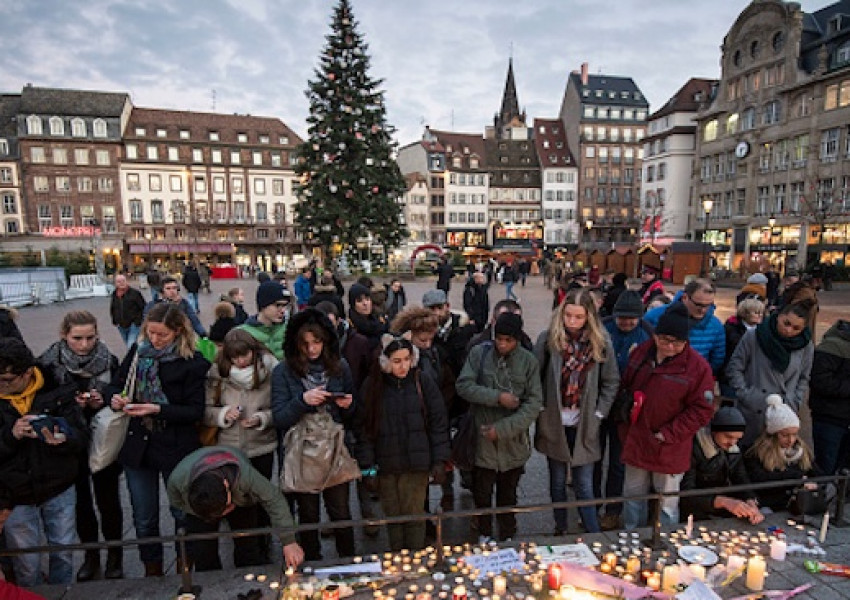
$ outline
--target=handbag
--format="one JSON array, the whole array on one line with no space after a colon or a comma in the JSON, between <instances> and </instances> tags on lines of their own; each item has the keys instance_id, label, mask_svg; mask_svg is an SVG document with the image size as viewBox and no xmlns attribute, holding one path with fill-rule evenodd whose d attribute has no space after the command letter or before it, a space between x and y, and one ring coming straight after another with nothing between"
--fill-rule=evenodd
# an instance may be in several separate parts
<instances>
[{"instance_id":1,"label":"handbag","mask_svg":"<svg viewBox=\"0 0 850 600\"><path fill-rule=\"evenodd\" d=\"M126 437L130 420L129 415L122 411L115 411L108 405L98 411L91 420L91 442L89 448L89 468L92 473L96 473L114 463L117 459ZM133 400L135 391L136 373L139 353L135 353L128 372L127 379L122 395Z\"/></svg>"},{"instance_id":2,"label":"handbag","mask_svg":"<svg viewBox=\"0 0 850 600\"><path fill-rule=\"evenodd\" d=\"M462 470L470 470L474 469L479 434L475 426L475 420L471 406L466 412L458 418L456 432L451 440L451 459L455 466ZM486 357L493 348L493 342L488 341L482 343L483 349L477 371L476 383L482 386L483 369Z\"/></svg>"},{"instance_id":3,"label":"handbag","mask_svg":"<svg viewBox=\"0 0 850 600\"><path fill-rule=\"evenodd\" d=\"M825 485L820 485L815 489L809 489L802 487L795 489L788 503L788 509L790 513L797 516L806 515L814 515L823 514L828 509L827 491Z\"/></svg>"},{"instance_id":4,"label":"handbag","mask_svg":"<svg viewBox=\"0 0 850 600\"><path fill-rule=\"evenodd\" d=\"M220 431L220 428L216 425L209 426L201 422L196 425L198 432L199 440L202 446L213 446L217 444ZM221 400L223 380L219 378L216 384L213 407L221 407Z\"/></svg>"},{"instance_id":5,"label":"handbag","mask_svg":"<svg viewBox=\"0 0 850 600\"><path fill-rule=\"evenodd\" d=\"M286 432L283 443L285 449L282 474L280 480L282 491L289 493L318 493L323 490L361 477L361 471L356 460L352 458L345 444L345 431L343 426L335 421L327 409L322 407L318 411L306 414L292 427Z\"/></svg>"},{"instance_id":6,"label":"handbag","mask_svg":"<svg viewBox=\"0 0 850 600\"><path fill-rule=\"evenodd\" d=\"M616 395L611 407L608 417L616 423L626 423L630 422L631 415L634 404L634 395L632 391L625 387L621 387Z\"/></svg>"}]
</instances>

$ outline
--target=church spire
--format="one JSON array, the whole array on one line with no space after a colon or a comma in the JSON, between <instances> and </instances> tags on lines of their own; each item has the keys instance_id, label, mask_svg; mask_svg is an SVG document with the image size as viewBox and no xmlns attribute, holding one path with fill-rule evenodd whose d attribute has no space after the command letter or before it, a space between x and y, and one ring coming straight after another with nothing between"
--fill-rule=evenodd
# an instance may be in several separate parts
<instances>
[{"instance_id":1,"label":"church spire","mask_svg":"<svg viewBox=\"0 0 850 600\"><path fill-rule=\"evenodd\" d=\"M502 137L501 133L508 128L514 123L518 122L524 125L526 117L525 112L520 112L513 69L512 57L510 57L501 108L495 119L495 128L498 136Z\"/></svg>"}]
</instances>

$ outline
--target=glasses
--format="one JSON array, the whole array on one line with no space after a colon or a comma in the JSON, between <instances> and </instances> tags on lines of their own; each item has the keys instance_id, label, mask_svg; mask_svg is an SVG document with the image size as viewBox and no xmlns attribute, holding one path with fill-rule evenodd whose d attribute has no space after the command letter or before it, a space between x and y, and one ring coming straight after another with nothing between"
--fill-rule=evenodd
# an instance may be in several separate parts
<instances>
[{"instance_id":1,"label":"glasses","mask_svg":"<svg viewBox=\"0 0 850 600\"><path fill-rule=\"evenodd\" d=\"M690 303L694 305L697 309L703 310L707 310L712 307L714 306L714 302L705 303L701 303L697 302L691 298L689 297L688 299Z\"/></svg>"},{"instance_id":2,"label":"glasses","mask_svg":"<svg viewBox=\"0 0 850 600\"><path fill-rule=\"evenodd\" d=\"M656 335L655 338L658 345L670 346L675 347L683 347L687 342L686 340L682 340L675 338L671 336L661 335Z\"/></svg>"}]
</instances>

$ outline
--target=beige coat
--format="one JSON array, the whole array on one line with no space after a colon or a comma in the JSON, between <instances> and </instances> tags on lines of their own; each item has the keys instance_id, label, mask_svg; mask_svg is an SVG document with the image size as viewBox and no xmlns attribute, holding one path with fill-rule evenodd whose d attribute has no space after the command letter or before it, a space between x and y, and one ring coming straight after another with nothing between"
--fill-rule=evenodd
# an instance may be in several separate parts
<instances>
[{"instance_id":1,"label":"beige coat","mask_svg":"<svg viewBox=\"0 0 850 600\"><path fill-rule=\"evenodd\" d=\"M207 380L206 405L204 420L204 425L220 427L218 444L237 448L251 458L275 451L277 447L277 435L271 412L271 372L279 361L269 354L264 354L264 363L261 369L261 383L258 389L248 389L238 384L229 378L222 380L217 365L213 364L208 373ZM242 418L249 419L255 415L259 416L260 422L256 427L245 428L237 421L228 421L225 415L232 406L242 406Z\"/></svg>"},{"instance_id":2,"label":"beige coat","mask_svg":"<svg viewBox=\"0 0 850 600\"><path fill-rule=\"evenodd\" d=\"M591 464L601 459L599 431L602 418L607 417L613 403L620 381L615 352L606 334L605 362L594 363L587 374L580 401L580 417L577 427L576 445L570 453L561 419L561 394L560 387L562 363L562 356L551 354L543 378L544 407L537 419L535 433L535 448L549 458L577 466ZM544 366L548 329L540 334L535 345L534 352L540 364Z\"/></svg>"}]
</instances>

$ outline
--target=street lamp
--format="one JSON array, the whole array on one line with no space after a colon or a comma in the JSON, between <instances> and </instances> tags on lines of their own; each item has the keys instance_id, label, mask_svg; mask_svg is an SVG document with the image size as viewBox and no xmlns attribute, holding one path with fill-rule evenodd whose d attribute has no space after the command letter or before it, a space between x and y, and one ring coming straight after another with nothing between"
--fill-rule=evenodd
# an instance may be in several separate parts
<instances>
[{"instance_id":1,"label":"street lamp","mask_svg":"<svg viewBox=\"0 0 850 600\"><path fill-rule=\"evenodd\" d=\"M705 215L703 243L700 271L700 277L705 277L707 272L707 250L709 242L708 235L710 216L713 205L713 200L709 197L703 198L702 205Z\"/></svg>"},{"instance_id":2,"label":"street lamp","mask_svg":"<svg viewBox=\"0 0 850 600\"><path fill-rule=\"evenodd\" d=\"M149 233L144 234L148 244L148 254L149 270L153 266L152 243L152 235L153 234Z\"/></svg>"}]
</instances>

